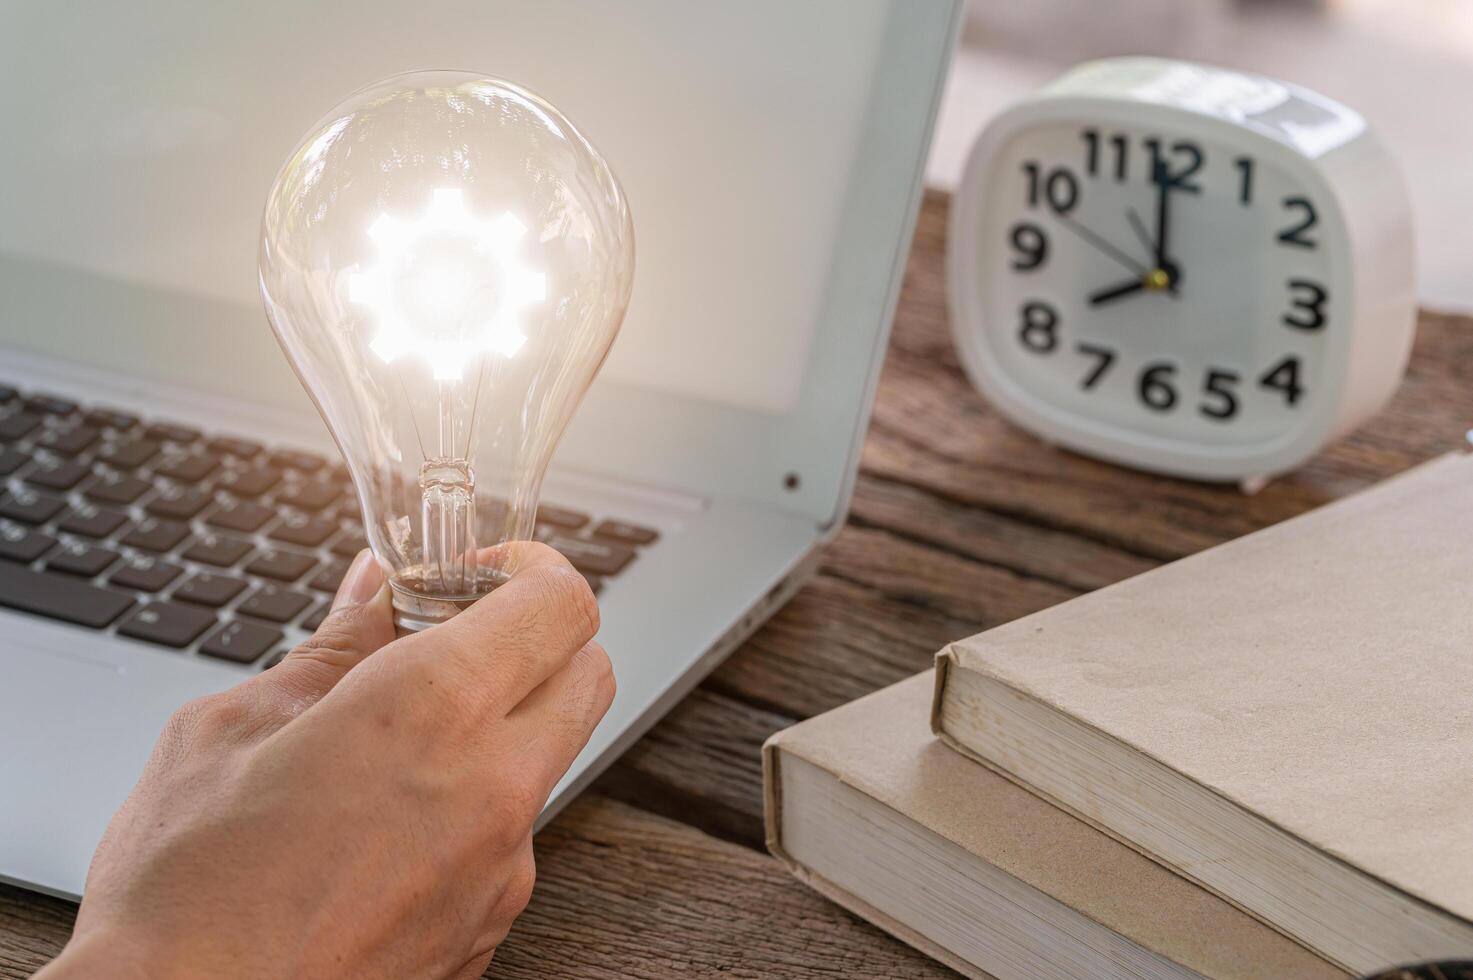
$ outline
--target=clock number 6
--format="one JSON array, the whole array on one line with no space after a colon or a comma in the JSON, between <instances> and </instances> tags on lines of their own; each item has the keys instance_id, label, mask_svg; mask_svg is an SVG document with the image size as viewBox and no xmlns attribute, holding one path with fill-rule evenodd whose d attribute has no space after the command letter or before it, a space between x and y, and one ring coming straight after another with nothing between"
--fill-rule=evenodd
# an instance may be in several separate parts
<instances>
[{"instance_id":1,"label":"clock number 6","mask_svg":"<svg viewBox=\"0 0 1473 980\"><path fill-rule=\"evenodd\" d=\"M1291 294L1290 302L1293 309L1282 317L1282 322L1289 327L1301 330L1318 330L1325 324L1324 306L1328 300L1328 294L1323 287L1312 281L1296 278L1288 280L1287 287Z\"/></svg>"},{"instance_id":2,"label":"clock number 6","mask_svg":"<svg viewBox=\"0 0 1473 980\"><path fill-rule=\"evenodd\" d=\"M1177 403L1177 394L1170 382L1176 371L1176 365L1165 362L1160 362L1147 366L1141 373L1138 385L1138 393L1143 403L1151 409L1162 412L1170 410Z\"/></svg>"},{"instance_id":3,"label":"clock number 6","mask_svg":"<svg viewBox=\"0 0 1473 980\"><path fill-rule=\"evenodd\" d=\"M1049 305L1040 301L1029 301L1023 305L1021 312L1021 322L1019 337L1023 346L1036 353L1043 354L1050 353L1056 349L1058 342L1056 330L1058 319L1056 311Z\"/></svg>"}]
</instances>

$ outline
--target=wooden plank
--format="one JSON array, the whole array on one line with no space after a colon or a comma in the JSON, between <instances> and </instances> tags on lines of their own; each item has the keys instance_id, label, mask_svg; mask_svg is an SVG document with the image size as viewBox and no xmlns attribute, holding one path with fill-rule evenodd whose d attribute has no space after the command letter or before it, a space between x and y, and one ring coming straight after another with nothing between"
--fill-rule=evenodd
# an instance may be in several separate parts
<instances>
[{"instance_id":1,"label":"wooden plank","mask_svg":"<svg viewBox=\"0 0 1473 980\"><path fill-rule=\"evenodd\" d=\"M75 905L62 900L41 895L0 883L0 980L18 980L29 977L58 953L69 937L75 915Z\"/></svg>"},{"instance_id":2,"label":"wooden plank","mask_svg":"<svg viewBox=\"0 0 1473 980\"><path fill-rule=\"evenodd\" d=\"M689 695L597 781L597 791L717 836L761 851L763 844L760 747L768 736L794 723L793 717L768 711L702 687Z\"/></svg>"},{"instance_id":3,"label":"wooden plank","mask_svg":"<svg viewBox=\"0 0 1473 980\"><path fill-rule=\"evenodd\" d=\"M597 796L584 796L538 837L539 881L531 904L499 951L488 976L516 980L556 976L576 980L624 976L645 978L736 977L812 978L857 977L926 978L956 975L838 908L799 883L768 856L700 834L688 827Z\"/></svg>"},{"instance_id":4,"label":"wooden plank","mask_svg":"<svg viewBox=\"0 0 1473 980\"><path fill-rule=\"evenodd\" d=\"M574 803L536 839L539 876L533 900L496 956L488 978L598 978L783 977L799 980L843 976L934 978L955 975L821 898L788 874L776 861L749 848L721 841L675 822L590 793ZM0 885L0 977L16 980L30 975L59 951L72 927L73 905Z\"/></svg>"}]
</instances>

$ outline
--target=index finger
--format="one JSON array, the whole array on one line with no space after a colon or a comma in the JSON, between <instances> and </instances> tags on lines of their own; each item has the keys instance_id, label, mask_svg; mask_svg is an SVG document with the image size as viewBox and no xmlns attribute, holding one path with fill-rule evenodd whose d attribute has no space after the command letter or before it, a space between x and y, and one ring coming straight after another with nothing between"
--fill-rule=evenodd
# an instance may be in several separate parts
<instances>
[{"instance_id":1,"label":"index finger","mask_svg":"<svg viewBox=\"0 0 1473 980\"><path fill-rule=\"evenodd\" d=\"M503 584L452 619L413 637L415 655L432 659L436 665L460 678L467 677L486 698L507 712L535 688L568 663L599 630L599 609L589 584L562 555L541 542L513 542L500 547L512 551L507 563L517 570Z\"/></svg>"}]
</instances>

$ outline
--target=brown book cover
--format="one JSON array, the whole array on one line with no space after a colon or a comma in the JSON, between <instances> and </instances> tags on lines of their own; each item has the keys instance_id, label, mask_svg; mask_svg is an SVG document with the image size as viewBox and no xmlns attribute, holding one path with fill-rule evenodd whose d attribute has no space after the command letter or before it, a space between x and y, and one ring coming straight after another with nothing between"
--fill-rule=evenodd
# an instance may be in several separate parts
<instances>
[{"instance_id":1,"label":"brown book cover","mask_svg":"<svg viewBox=\"0 0 1473 980\"><path fill-rule=\"evenodd\" d=\"M775 734L764 747L767 845L799 878L841 905L968 976L1031 977L1167 976L1341 978L1345 974L1229 904L936 741L926 724L935 680L928 672Z\"/></svg>"},{"instance_id":2,"label":"brown book cover","mask_svg":"<svg viewBox=\"0 0 1473 980\"><path fill-rule=\"evenodd\" d=\"M950 743L1178 870L1351 970L1366 971L1393 963L1473 952L1473 550L1473 456L1448 455L1344 501L957 643L941 653L933 726Z\"/></svg>"}]
</instances>

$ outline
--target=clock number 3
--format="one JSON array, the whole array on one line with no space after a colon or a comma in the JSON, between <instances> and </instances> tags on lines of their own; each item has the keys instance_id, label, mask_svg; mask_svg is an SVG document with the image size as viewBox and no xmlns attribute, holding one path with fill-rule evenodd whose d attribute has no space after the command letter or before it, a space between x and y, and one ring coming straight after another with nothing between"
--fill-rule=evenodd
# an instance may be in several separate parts
<instances>
[{"instance_id":1,"label":"clock number 3","mask_svg":"<svg viewBox=\"0 0 1473 980\"><path fill-rule=\"evenodd\" d=\"M1320 329L1326 321L1324 308L1329 298L1326 290L1314 281L1298 278L1288 280L1287 287L1290 293L1291 310L1282 317L1282 322L1287 326L1300 330L1311 331Z\"/></svg>"}]
</instances>

